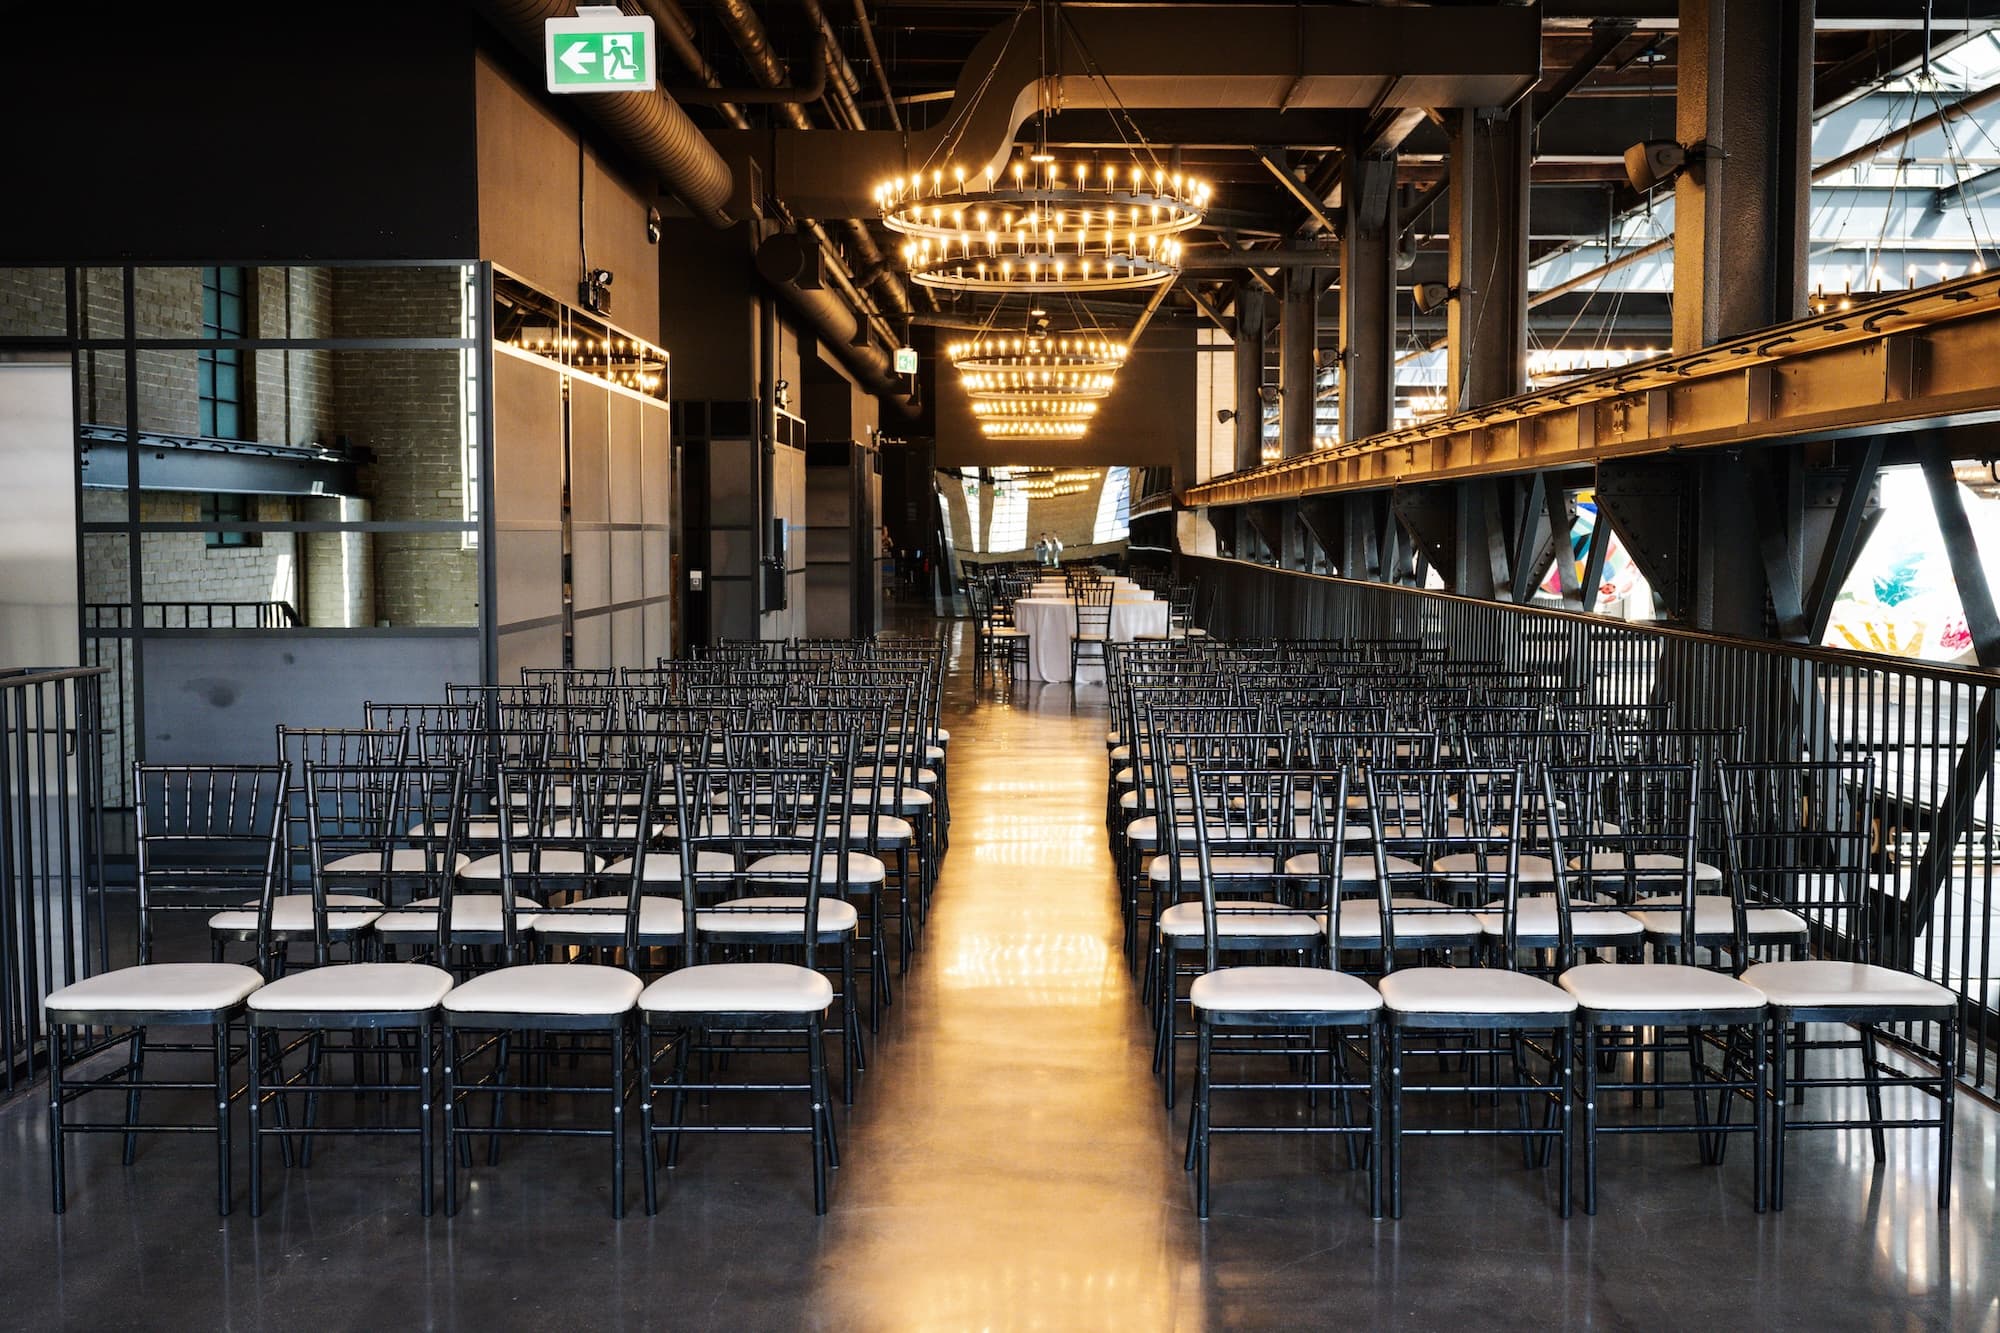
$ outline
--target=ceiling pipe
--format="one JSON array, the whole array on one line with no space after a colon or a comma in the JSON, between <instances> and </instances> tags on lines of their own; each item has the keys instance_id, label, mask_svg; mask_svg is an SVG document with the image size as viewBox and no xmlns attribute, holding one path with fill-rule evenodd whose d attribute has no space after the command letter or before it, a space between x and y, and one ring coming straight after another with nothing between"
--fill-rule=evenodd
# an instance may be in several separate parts
<instances>
[{"instance_id":1,"label":"ceiling pipe","mask_svg":"<svg viewBox=\"0 0 2000 1333\"><path fill-rule=\"evenodd\" d=\"M799 134L787 129L715 135L718 148L732 161L759 161L770 189L800 214L825 218L874 216L872 192L882 179L922 168L960 164L972 174L1004 168L1021 125L1045 102L1065 109L1172 108L1372 108L1390 113L1415 106L1511 106L1539 75L1540 25L1535 6L1502 4L1455 5L1448 28L1427 8L1396 6L1196 5L1137 3L1063 7L1062 39L1050 50L1045 78L1033 29L1018 14L982 37L960 74L949 114L925 130ZM725 16L748 8L744 0L717 0Z\"/></svg>"},{"instance_id":2,"label":"ceiling pipe","mask_svg":"<svg viewBox=\"0 0 2000 1333\"><path fill-rule=\"evenodd\" d=\"M671 87L667 90L677 101L688 104L719 106L805 104L820 100L825 94L827 85L827 67L824 52L816 49L809 67L809 74L805 84L784 88L736 87L700 85Z\"/></svg>"},{"instance_id":3,"label":"ceiling pipe","mask_svg":"<svg viewBox=\"0 0 2000 1333\"><path fill-rule=\"evenodd\" d=\"M767 87L782 87L787 81L787 72L774 50L761 20L747 0L717 0L717 13L756 78ZM888 265L866 224L857 214L842 213L830 215L852 219L845 230L857 258L857 268L872 274L872 285L887 308L896 315L906 315L912 311L908 295L892 267ZM836 104L844 97L858 124L860 112L848 97L838 69L845 58L830 62L828 87ZM811 131L812 123L802 106L782 105L778 113L796 129ZM814 3L822 45L829 41L822 13ZM810 208L796 210L808 216L822 216Z\"/></svg>"},{"instance_id":4,"label":"ceiling pipe","mask_svg":"<svg viewBox=\"0 0 2000 1333\"><path fill-rule=\"evenodd\" d=\"M581 94L574 98L582 110L659 179L669 192L683 201L696 216L719 228L734 222L726 209L733 190L732 170L682 108L664 92ZM560 0L479 0L479 9L512 44L525 53L540 54L544 39L544 23L548 18L574 17L574 5Z\"/></svg>"},{"instance_id":5,"label":"ceiling pipe","mask_svg":"<svg viewBox=\"0 0 2000 1333\"><path fill-rule=\"evenodd\" d=\"M904 127L866 8L866 0L853 0L856 21L865 52L876 82L882 94L883 102L893 128L899 131Z\"/></svg>"},{"instance_id":6,"label":"ceiling pipe","mask_svg":"<svg viewBox=\"0 0 2000 1333\"><path fill-rule=\"evenodd\" d=\"M820 249L825 272L852 304L852 310L840 311L839 299L822 290L801 289L790 278L766 279L819 334L824 345L870 390L887 399L905 418L916 416L899 381L890 372L893 362L870 341L855 347L855 333L867 327L885 348L898 345L895 334L862 297L824 229L813 221L800 227ZM692 76L708 88L718 88L721 80L696 43L694 26L676 0L641 0L641 5ZM714 107L726 122L739 129L748 128L749 122L735 103L724 101Z\"/></svg>"}]
</instances>

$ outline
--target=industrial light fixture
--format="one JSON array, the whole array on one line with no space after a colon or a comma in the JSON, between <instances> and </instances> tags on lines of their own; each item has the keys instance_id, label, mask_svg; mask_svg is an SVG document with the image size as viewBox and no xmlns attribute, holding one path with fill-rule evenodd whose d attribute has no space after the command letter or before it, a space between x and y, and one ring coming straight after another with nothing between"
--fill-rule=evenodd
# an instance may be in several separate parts
<instances>
[{"instance_id":1,"label":"industrial light fixture","mask_svg":"<svg viewBox=\"0 0 2000 1333\"><path fill-rule=\"evenodd\" d=\"M1459 288L1437 282L1422 282L1414 285L1412 289L1413 302L1418 313L1427 316L1435 313L1459 295Z\"/></svg>"},{"instance_id":2,"label":"industrial light fixture","mask_svg":"<svg viewBox=\"0 0 2000 1333\"><path fill-rule=\"evenodd\" d=\"M928 288L989 293L1064 291L1087 292L1156 287L1177 277L1182 251L1179 235L1202 222L1213 190L1207 182L1160 163L1123 110L1125 137L1141 150L1123 165L1061 164L1048 148L1047 0L1042 0L1036 146L1003 167L972 167L947 162L878 183L873 198L884 226L906 238L900 253L914 283Z\"/></svg>"},{"instance_id":3,"label":"industrial light fixture","mask_svg":"<svg viewBox=\"0 0 2000 1333\"><path fill-rule=\"evenodd\" d=\"M1237 419L1238 414L1235 410L1228 408L1217 409L1216 418L1219 425L1226 425Z\"/></svg>"},{"instance_id":4,"label":"industrial light fixture","mask_svg":"<svg viewBox=\"0 0 2000 1333\"><path fill-rule=\"evenodd\" d=\"M1130 350L1123 344L1107 339L1085 336L1045 337L1030 336L986 337L950 343L945 356L959 372L966 391L975 399L1016 396L1025 393L1047 396L1058 395L1080 398L1106 397Z\"/></svg>"},{"instance_id":5,"label":"industrial light fixture","mask_svg":"<svg viewBox=\"0 0 2000 1333\"><path fill-rule=\"evenodd\" d=\"M1176 278L1183 250L1178 235L1202 222L1212 188L1205 182L1160 166L1098 167L1079 162L1071 170L1042 153L1017 159L997 176L989 169L971 178L962 166L894 178L876 188L875 201L885 227L906 237L900 255L917 285L956 291L987 292L1103 291L1153 287Z\"/></svg>"},{"instance_id":6,"label":"industrial light fixture","mask_svg":"<svg viewBox=\"0 0 2000 1333\"><path fill-rule=\"evenodd\" d=\"M1623 159L1628 180L1634 189L1642 193L1673 180L1685 171L1695 171L1699 180L1699 170L1711 155L1710 146L1704 141L1683 145L1673 140L1647 140L1631 146L1624 152Z\"/></svg>"}]
</instances>

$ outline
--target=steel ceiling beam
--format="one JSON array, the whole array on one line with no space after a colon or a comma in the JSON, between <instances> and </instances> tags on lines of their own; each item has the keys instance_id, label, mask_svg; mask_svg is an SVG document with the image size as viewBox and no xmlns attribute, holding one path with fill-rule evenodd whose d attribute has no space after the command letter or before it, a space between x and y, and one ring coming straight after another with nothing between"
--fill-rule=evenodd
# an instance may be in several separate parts
<instances>
[{"instance_id":1,"label":"steel ceiling beam","mask_svg":"<svg viewBox=\"0 0 2000 1333\"><path fill-rule=\"evenodd\" d=\"M1532 86L1540 71L1540 15L1531 5L1455 5L1447 25L1425 8L1132 4L1105 7L1065 4L1044 80L1032 27L1016 18L1001 24L980 41L962 71L950 113L923 131L718 130L709 136L743 183L754 161L766 186L801 216L850 219L875 213L872 192L881 180L930 165L963 164L970 174L1004 165L1020 127L1044 102L1070 108L1337 109L1510 105Z\"/></svg>"},{"instance_id":2,"label":"steel ceiling beam","mask_svg":"<svg viewBox=\"0 0 2000 1333\"><path fill-rule=\"evenodd\" d=\"M1189 505L1223 505L1493 473L1509 473L1616 458L1781 439L1841 438L1916 429L2000 422L2000 275L1982 274L1749 334L1690 354L1659 359L1498 402L1476 410L1352 442L1193 487L1181 497Z\"/></svg>"}]
</instances>

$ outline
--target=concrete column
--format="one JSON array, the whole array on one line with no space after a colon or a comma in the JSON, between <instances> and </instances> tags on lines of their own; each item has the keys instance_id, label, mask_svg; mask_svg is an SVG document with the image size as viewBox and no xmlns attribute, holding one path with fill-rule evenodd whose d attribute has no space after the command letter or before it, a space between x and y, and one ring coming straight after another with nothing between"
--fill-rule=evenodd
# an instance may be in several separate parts
<instances>
[{"instance_id":1,"label":"concrete column","mask_svg":"<svg viewBox=\"0 0 2000 1333\"><path fill-rule=\"evenodd\" d=\"M1283 295L1280 340L1281 419L1280 436L1282 457L1290 458L1312 452L1315 440L1316 327L1323 274L1312 269L1288 269Z\"/></svg>"},{"instance_id":2,"label":"concrete column","mask_svg":"<svg viewBox=\"0 0 2000 1333\"><path fill-rule=\"evenodd\" d=\"M1525 386L1528 208L1532 135L1531 113L1525 104L1506 117L1471 109L1449 112L1451 167L1448 280L1457 295L1449 304L1447 321L1449 400L1451 410L1460 411L1519 394Z\"/></svg>"},{"instance_id":3,"label":"concrete column","mask_svg":"<svg viewBox=\"0 0 2000 1333\"><path fill-rule=\"evenodd\" d=\"M1242 471L1257 467L1262 461L1262 409L1263 347L1266 328L1266 305L1264 291L1248 283L1238 286L1235 299L1235 332L1234 355L1235 389L1235 470Z\"/></svg>"},{"instance_id":4,"label":"concrete column","mask_svg":"<svg viewBox=\"0 0 2000 1333\"><path fill-rule=\"evenodd\" d=\"M1682 354L1763 326L1806 314L1813 33L1813 0L1680 0L1676 137L1682 144L1708 143L1712 154L1678 177L1675 184L1674 351Z\"/></svg>"},{"instance_id":5,"label":"concrete column","mask_svg":"<svg viewBox=\"0 0 2000 1333\"><path fill-rule=\"evenodd\" d=\"M1349 157L1343 178L1340 298L1341 385L1340 390L1340 435L1346 442L1388 430L1394 417L1394 321L1396 280L1394 211L1396 162L1395 155L1355 155Z\"/></svg>"}]
</instances>

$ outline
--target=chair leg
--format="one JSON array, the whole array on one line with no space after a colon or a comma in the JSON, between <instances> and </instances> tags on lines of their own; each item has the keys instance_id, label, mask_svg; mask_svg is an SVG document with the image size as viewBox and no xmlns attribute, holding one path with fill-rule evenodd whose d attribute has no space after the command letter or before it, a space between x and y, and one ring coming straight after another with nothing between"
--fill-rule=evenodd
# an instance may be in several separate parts
<instances>
[{"instance_id":1,"label":"chair leg","mask_svg":"<svg viewBox=\"0 0 2000 1333\"><path fill-rule=\"evenodd\" d=\"M252 1218L260 1217L263 1211L262 1172L263 1161L262 1086L263 1041L259 1030L252 1024L248 1029L246 1057L247 1097L249 1213Z\"/></svg>"},{"instance_id":2,"label":"chair leg","mask_svg":"<svg viewBox=\"0 0 2000 1333\"><path fill-rule=\"evenodd\" d=\"M1196 1158L1196 1210L1198 1218L1206 1220L1209 1216L1210 1137L1209 1116L1212 1045L1212 1026L1205 1018L1197 1018L1198 1037L1196 1081L1191 1115L1194 1126L1194 1142Z\"/></svg>"},{"instance_id":3,"label":"chair leg","mask_svg":"<svg viewBox=\"0 0 2000 1333\"><path fill-rule=\"evenodd\" d=\"M1573 1208L1573 1116L1575 1100L1574 1074L1575 1058L1573 1029L1565 1025L1552 1035L1552 1050L1556 1063L1551 1075L1558 1099L1559 1132L1557 1140L1559 1187L1559 1216L1566 1219L1571 1216Z\"/></svg>"},{"instance_id":4,"label":"chair leg","mask_svg":"<svg viewBox=\"0 0 2000 1333\"><path fill-rule=\"evenodd\" d=\"M427 1217L432 1216L434 1205L435 1121L433 1107L433 1065L436 1030L434 1022L426 1020L419 1029L418 1069L420 1169L420 1215Z\"/></svg>"},{"instance_id":5,"label":"chair leg","mask_svg":"<svg viewBox=\"0 0 2000 1333\"><path fill-rule=\"evenodd\" d=\"M1753 1065L1751 1083L1755 1092L1753 1103L1753 1210L1760 1215L1766 1212L1769 1205L1768 1136L1769 1115L1762 1096L1769 1054L1768 1050L1770 1023L1761 1017L1752 1024ZM1733 1091L1725 1090L1724 1097L1734 1097Z\"/></svg>"},{"instance_id":6,"label":"chair leg","mask_svg":"<svg viewBox=\"0 0 2000 1333\"><path fill-rule=\"evenodd\" d=\"M213 1024L212 1033L215 1043L214 1058L217 1144L218 1210L220 1215L227 1216L231 1210L231 1165L229 1059L229 1021L225 1019Z\"/></svg>"},{"instance_id":7,"label":"chair leg","mask_svg":"<svg viewBox=\"0 0 2000 1333\"><path fill-rule=\"evenodd\" d=\"M1378 1016L1370 1019L1368 1026L1368 1112L1366 1149L1371 1219L1380 1220L1383 1215L1382 1148L1383 1126L1383 1053L1382 1024ZM1334 1040L1340 1040L1337 1032Z\"/></svg>"},{"instance_id":8,"label":"chair leg","mask_svg":"<svg viewBox=\"0 0 2000 1333\"><path fill-rule=\"evenodd\" d=\"M1587 1015L1583 1021L1583 1088L1584 1110L1583 1141L1584 1171L1584 1211L1586 1215L1596 1215L1597 1195L1598 1054L1598 1027Z\"/></svg>"},{"instance_id":9,"label":"chair leg","mask_svg":"<svg viewBox=\"0 0 2000 1333\"><path fill-rule=\"evenodd\" d=\"M1386 1150L1388 1161L1389 1214L1392 1219L1400 1220L1403 1214L1402 1166L1403 1162L1402 1128L1403 1124L1403 1045L1401 1028L1391 1025L1387 1032L1385 1095L1387 1118Z\"/></svg>"},{"instance_id":10,"label":"chair leg","mask_svg":"<svg viewBox=\"0 0 2000 1333\"><path fill-rule=\"evenodd\" d=\"M1959 1029L1956 1009L1941 1026L1939 1145L1937 1162L1938 1182L1938 1208L1948 1213L1950 1206L1955 1122Z\"/></svg>"},{"instance_id":11,"label":"chair leg","mask_svg":"<svg viewBox=\"0 0 2000 1333\"><path fill-rule=\"evenodd\" d=\"M447 1025L443 1031L441 1047L443 1063L443 1103L442 1112L444 1131L443 1145L445 1208L446 1217L456 1216L458 1208L457 1173L460 1132L457 1096L457 1030Z\"/></svg>"},{"instance_id":12,"label":"chair leg","mask_svg":"<svg viewBox=\"0 0 2000 1333\"><path fill-rule=\"evenodd\" d=\"M1792 1024L1780 1016L1771 1022L1773 1054L1770 1060L1772 1091L1765 1122L1769 1143L1769 1170L1770 1180L1768 1205L1772 1211L1782 1211L1784 1206L1784 1178L1790 1068L1787 1061L1787 1046L1792 1033Z\"/></svg>"},{"instance_id":13,"label":"chair leg","mask_svg":"<svg viewBox=\"0 0 2000 1333\"><path fill-rule=\"evenodd\" d=\"M611 1202L613 1219L622 1219L625 1212L626 1174L625 1111L625 1070L628 1053L628 1023L622 1018L613 1029L610 1036L611 1096L612 1196Z\"/></svg>"},{"instance_id":14,"label":"chair leg","mask_svg":"<svg viewBox=\"0 0 2000 1333\"><path fill-rule=\"evenodd\" d=\"M129 1125L138 1123L141 1091L138 1085L143 1081L146 1045L146 1029L142 1026L133 1030L127 1065L128 1081L133 1085L127 1095L126 1122ZM129 1132L123 1138L122 1164L130 1167L136 1158L137 1134Z\"/></svg>"},{"instance_id":15,"label":"chair leg","mask_svg":"<svg viewBox=\"0 0 2000 1333\"><path fill-rule=\"evenodd\" d=\"M805 1036L808 1052L811 1113L810 1134L815 1215L824 1215L827 1210L827 1117L830 1112L826 1094L826 1072L820 1018L814 1015Z\"/></svg>"},{"instance_id":16,"label":"chair leg","mask_svg":"<svg viewBox=\"0 0 2000 1333\"><path fill-rule=\"evenodd\" d=\"M51 1064L49 1078L49 1126L52 1211L59 1216L66 1211L66 1176L64 1106L65 1084L64 1074L68 1045L66 1024L58 1020L51 1025Z\"/></svg>"},{"instance_id":17,"label":"chair leg","mask_svg":"<svg viewBox=\"0 0 2000 1333\"><path fill-rule=\"evenodd\" d=\"M657 1215L659 1204L657 1178L657 1145L654 1110L654 1095L658 1087L654 1074L653 1038L650 1020L642 1015L638 1025L634 1055L639 1083L641 1122L641 1159L645 1212L647 1216Z\"/></svg>"},{"instance_id":18,"label":"chair leg","mask_svg":"<svg viewBox=\"0 0 2000 1333\"><path fill-rule=\"evenodd\" d=\"M1881 1069L1875 1027L1864 1022L1859 1028L1865 1083L1865 1096L1869 1111L1871 1144L1874 1162L1881 1163L1886 1158L1886 1135L1882 1125Z\"/></svg>"}]
</instances>

